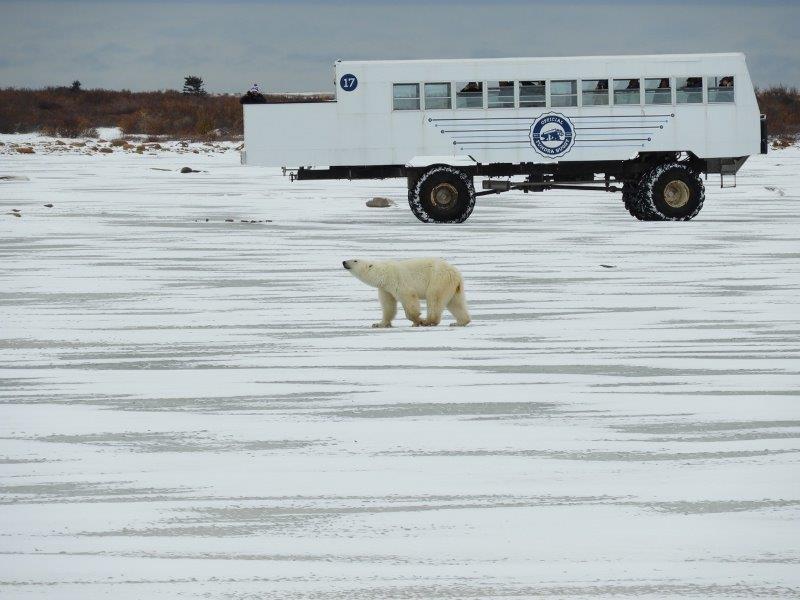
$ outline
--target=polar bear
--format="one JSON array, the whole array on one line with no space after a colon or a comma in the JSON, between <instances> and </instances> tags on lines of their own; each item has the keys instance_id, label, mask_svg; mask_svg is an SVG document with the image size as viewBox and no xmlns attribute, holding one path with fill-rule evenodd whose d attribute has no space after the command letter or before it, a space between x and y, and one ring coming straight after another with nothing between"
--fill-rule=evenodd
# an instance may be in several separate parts
<instances>
[{"instance_id":1,"label":"polar bear","mask_svg":"<svg viewBox=\"0 0 800 600\"><path fill-rule=\"evenodd\" d=\"M402 304L406 317L416 326L434 326L439 325L444 307L457 319L452 325L465 326L471 321L467 307L463 282L460 272L445 261L437 258L424 258L420 259L380 261L359 259L343 260L343 267L361 281L379 290L379 298L383 311L382 320L372 327L391 327L391 323L397 312L397 300ZM427 309L427 318L421 319L420 298L425 298Z\"/></svg>"}]
</instances>

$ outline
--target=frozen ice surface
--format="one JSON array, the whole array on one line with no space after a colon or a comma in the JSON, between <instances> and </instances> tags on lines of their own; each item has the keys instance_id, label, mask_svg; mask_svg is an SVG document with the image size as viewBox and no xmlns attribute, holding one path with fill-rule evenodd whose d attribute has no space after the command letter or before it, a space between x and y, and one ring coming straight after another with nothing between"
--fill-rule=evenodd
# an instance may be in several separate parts
<instances>
[{"instance_id":1,"label":"frozen ice surface","mask_svg":"<svg viewBox=\"0 0 800 600\"><path fill-rule=\"evenodd\" d=\"M800 415L798 404L800 357L800 149L751 158L731 190L709 179L706 208L689 223L641 223L627 216L618 195L561 191L480 198L473 216L460 227L419 224L407 208L404 181L291 182L275 170L241 167L232 148L182 156L174 144L169 151L86 156L65 151L1 157L0 200L0 598L76 598L362 599L383 598L784 598L800 596ZM466 328L412 328L401 318L390 331L369 328L380 315L377 294L340 268L344 258L441 256L461 268L474 321ZM396 201L389 209L365 209L364 200L380 195ZM180 175L183 165L205 172Z\"/></svg>"}]
</instances>

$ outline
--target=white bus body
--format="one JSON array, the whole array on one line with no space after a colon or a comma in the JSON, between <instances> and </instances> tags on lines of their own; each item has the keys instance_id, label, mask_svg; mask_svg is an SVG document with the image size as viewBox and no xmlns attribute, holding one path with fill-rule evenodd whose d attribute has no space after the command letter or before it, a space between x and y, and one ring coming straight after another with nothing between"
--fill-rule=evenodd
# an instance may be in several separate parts
<instances>
[{"instance_id":1,"label":"white bus body","mask_svg":"<svg viewBox=\"0 0 800 600\"><path fill-rule=\"evenodd\" d=\"M427 168L447 165L470 176L529 174L529 183L557 187L559 181L585 181L588 173L606 173L606 181L624 182L642 175L645 156L690 160L693 170L733 175L748 156L762 151L765 137L753 88L743 53L551 58L378 61L339 61L335 63L336 96L334 101L296 104L252 104L244 106L245 149L243 164L298 169L298 178L408 176L410 191ZM610 168L610 162L632 164L632 169Z\"/></svg>"}]
</instances>

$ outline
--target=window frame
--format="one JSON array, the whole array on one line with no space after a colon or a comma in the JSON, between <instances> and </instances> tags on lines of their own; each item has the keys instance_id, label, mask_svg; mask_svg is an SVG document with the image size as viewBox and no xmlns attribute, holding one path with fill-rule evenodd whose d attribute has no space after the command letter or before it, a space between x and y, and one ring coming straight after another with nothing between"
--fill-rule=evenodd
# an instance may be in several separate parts
<instances>
[{"instance_id":1,"label":"window frame","mask_svg":"<svg viewBox=\"0 0 800 600\"><path fill-rule=\"evenodd\" d=\"M611 91L608 83L614 80L610 77L603 78L588 78L579 80L580 107L594 107L611 106ZM606 81L605 95L606 99L606 104L584 104L583 97L585 93L595 96L603 96L599 92L603 90L592 89L594 90L584 90L583 85L584 82L591 82L595 82Z\"/></svg>"},{"instance_id":2,"label":"window frame","mask_svg":"<svg viewBox=\"0 0 800 600\"><path fill-rule=\"evenodd\" d=\"M642 106L645 100L644 93L644 85L643 87L644 78L640 76L635 77L609 77L612 106ZM638 81L639 85L638 89L634 90L638 93L638 101L634 103L617 103L616 98L616 92L618 91L614 87L614 83L618 81L627 81L629 83L634 79ZM625 89L619 91L626 92L631 90Z\"/></svg>"},{"instance_id":3,"label":"window frame","mask_svg":"<svg viewBox=\"0 0 800 600\"><path fill-rule=\"evenodd\" d=\"M422 85L418 82L392 82L392 112L397 111L404 112L415 111L413 110L419 111L423 110L423 100L421 95L422 91ZM413 85L417 87L417 97L405 97L395 98L394 91L396 86L410 86ZM394 101L398 99L405 100L417 100L417 108L397 108Z\"/></svg>"},{"instance_id":4,"label":"window frame","mask_svg":"<svg viewBox=\"0 0 800 600\"><path fill-rule=\"evenodd\" d=\"M691 105L706 104L707 98L705 87L705 82L706 76L700 75L689 75L685 76L677 76L673 77L674 83L674 91L673 96L675 105ZM687 81L690 79L695 79L699 78L701 83L700 88L700 101L685 101L681 102L678 95L679 91L678 86L678 80L683 79ZM688 88L684 85L683 93L688 94L695 94L698 92L686 92L685 89L697 89L695 88Z\"/></svg>"},{"instance_id":5,"label":"window frame","mask_svg":"<svg viewBox=\"0 0 800 600\"><path fill-rule=\"evenodd\" d=\"M453 82L447 81L427 81L422 83L423 110L453 110L454 104L454 96L453 92L454 86ZM427 105L427 97L426 87L429 85L448 85L448 92L449 106L446 108L429 108ZM444 96L434 96L434 98L444 98Z\"/></svg>"},{"instance_id":6,"label":"window frame","mask_svg":"<svg viewBox=\"0 0 800 600\"><path fill-rule=\"evenodd\" d=\"M455 81L454 92L454 110L475 110L486 109L487 103L487 89L486 82L481 80L470 80L466 81L460 80L462 81ZM478 83L481 87L481 106L467 106L459 107L458 102L458 98L460 84L467 85L471 83Z\"/></svg>"},{"instance_id":7,"label":"window frame","mask_svg":"<svg viewBox=\"0 0 800 600\"><path fill-rule=\"evenodd\" d=\"M576 108L582 106L581 101L581 79L549 79L547 82L547 107L564 108ZM575 93L563 94L557 94L556 97L575 97L575 104L563 105L557 105L553 104L552 83L561 83L563 82L570 83L575 83Z\"/></svg>"},{"instance_id":8,"label":"window frame","mask_svg":"<svg viewBox=\"0 0 800 600\"><path fill-rule=\"evenodd\" d=\"M707 102L709 104L736 104L736 81L737 77L734 73L727 75L707 75L703 76L704 88L706 92ZM732 100L711 100L711 86L709 86L709 79L715 78L721 80L727 77L731 77L733 84L730 88L732 95ZM720 90L721 86L717 85L718 86L713 86L716 91Z\"/></svg>"},{"instance_id":9,"label":"window frame","mask_svg":"<svg viewBox=\"0 0 800 600\"><path fill-rule=\"evenodd\" d=\"M517 80L512 80L504 79L502 80L499 79L484 81L484 85L486 98L485 107L487 109L513 109L517 108L516 98L517 94L516 95ZM490 106L490 98L489 93L491 88L490 83L497 83L496 89L499 90L504 88L498 84L502 82L507 82L511 81L511 88L512 92L511 99L511 106ZM505 86L506 89L509 86Z\"/></svg>"},{"instance_id":10,"label":"window frame","mask_svg":"<svg viewBox=\"0 0 800 600\"><path fill-rule=\"evenodd\" d=\"M613 76L570 79L566 78L552 79L527 79L523 81L543 83L543 104L538 106L523 105L522 88L522 79L503 79L476 81L450 81L392 82L391 111L401 111L501 109L572 108L615 106L651 106L726 105L737 104L737 77L736 73L723 75L707 75L676 76L642 75L635 77L619 77ZM584 94L598 95L599 90L583 90L583 83L590 81L607 81L608 104L584 104ZM459 83L464 87L470 83L476 83L481 87L480 106L458 106L459 92ZM505 100L506 106L489 106L490 84L495 83L499 99L500 81L512 83L513 99L509 96ZM683 90L684 94L701 94L701 100L692 102L678 102L678 81L698 77L701 84L700 89L692 88L691 92ZM655 95L660 88L648 88L648 80L669 80L670 102L648 103L648 90ZM638 102L630 103L617 103L617 92L633 92L635 90L615 89L616 82L629 82L635 79L639 81ZM449 96L431 96L431 99L441 100L448 98L448 107L429 107L427 89L429 85L447 86ZM727 91L718 84L726 77L731 77L734 83L730 88L731 100L722 100L712 99L712 94ZM395 97L396 86L416 86L416 97ZM574 85L575 93L552 94L553 83L565 83ZM416 108L399 108L394 105L397 100L408 102L416 101ZM574 104L555 106L553 99L573 99ZM464 97L474 103L477 99L477 95ZM528 99L527 102L541 102Z\"/></svg>"},{"instance_id":11,"label":"window frame","mask_svg":"<svg viewBox=\"0 0 800 600\"><path fill-rule=\"evenodd\" d=\"M675 105L675 101L676 97L675 92L675 76L651 76L645 75L639 78L643 84L642 91L642 106L668 106ZM670 87L669 102L653 103L647 102L647 80L662 80L666 78L669 82ZM652 91L655 91L664 88L656 88Z\"/></svg>"},{"instance_id":12,"label":"window frame","mask_svg":"<svg viewBox=\"0 0 800 600\"><path fill-rule=\"evenodd\" d=\"M548 92L549 88L549 81L546 79L527 79L523 81L541 82L543 85L543 98L544 104L540 106L523 106L522 104L521 89L523 80L515 80L515 87L517 92L517 96L515 106L517 108L544 108L549 107L549 96Z\"/></svg>"}]
</instances>

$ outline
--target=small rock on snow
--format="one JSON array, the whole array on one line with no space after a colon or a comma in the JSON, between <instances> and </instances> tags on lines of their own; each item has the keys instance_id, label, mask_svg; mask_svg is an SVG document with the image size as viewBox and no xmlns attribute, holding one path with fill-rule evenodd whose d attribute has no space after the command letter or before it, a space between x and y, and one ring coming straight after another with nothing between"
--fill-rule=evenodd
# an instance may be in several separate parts
<instances>
[{"instance_id":1,"label":"small rock on snow","mask_svg":"<svg viewBox=\"0 0 800 600\"><path fill-rule=\"evenodd\" d=\"M382 208L389 207L393 205L393 203L390 199L381 197L375 197L365 203L367 207L378 207Z\"/></svg>"}]
</instances>

